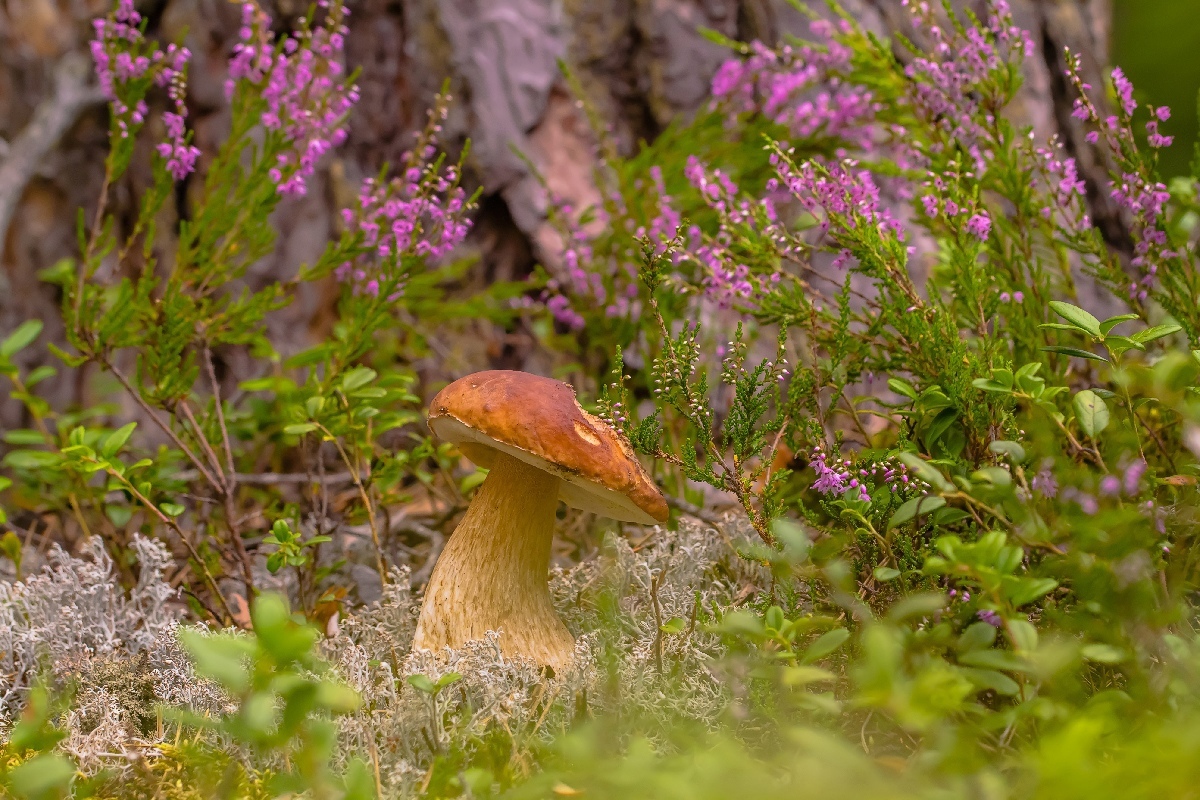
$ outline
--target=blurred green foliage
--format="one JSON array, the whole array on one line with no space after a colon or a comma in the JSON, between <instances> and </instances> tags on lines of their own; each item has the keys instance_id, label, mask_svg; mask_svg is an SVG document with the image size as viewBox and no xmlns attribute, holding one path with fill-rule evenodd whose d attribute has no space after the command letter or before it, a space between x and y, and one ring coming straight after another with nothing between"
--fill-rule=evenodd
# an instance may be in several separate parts
<instances>
[{"instance_id":1,"label":"blurred green foliage","mask_svg":"<svg viewBox=\"0 0 1200 800\"><path fill-rule=\"evenodd\" d=\"M1176 137L1174 145L1162 151L1160 164L1164 174L1170 177L1186 173L1193 158L1200 126L1198 115L1198 94L1200 90L1200 3L1195 0L1115 0L1112 49L1114 64L1120 65L1138 88L1139 99L1158 105L1169 105L1173 113L1171 121L1164 126L1164 132Z\"/></svg>"}]
</instances>

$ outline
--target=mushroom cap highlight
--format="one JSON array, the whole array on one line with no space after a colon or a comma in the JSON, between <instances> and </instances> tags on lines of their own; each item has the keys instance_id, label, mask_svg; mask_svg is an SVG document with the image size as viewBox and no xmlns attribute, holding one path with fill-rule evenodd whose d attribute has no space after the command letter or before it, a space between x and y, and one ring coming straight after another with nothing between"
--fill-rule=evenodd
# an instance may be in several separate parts
<instances>
[{"instance_id":1,"label":"mushroom cap highlight","mask_svg":"<svg viewBox=\"0 0 1200 800\"><path fill-rule=\"evenodd\" d=\"M456 445L472 462L489 469L498 450L561 478L559 497L568 505L621 521L649 524L667 521L669 511L664 498L639 462L626 439L606 423L581 408L570 385L553 379L516 371L494 370L470 374L448 385L436 395L430 406L429 425L436 437Z\"/></svg>"}]
</instances>

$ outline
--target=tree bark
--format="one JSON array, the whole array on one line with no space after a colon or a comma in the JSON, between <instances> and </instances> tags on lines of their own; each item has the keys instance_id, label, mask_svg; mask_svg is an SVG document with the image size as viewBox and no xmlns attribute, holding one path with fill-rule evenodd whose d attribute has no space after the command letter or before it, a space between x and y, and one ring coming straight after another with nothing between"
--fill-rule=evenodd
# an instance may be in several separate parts
<instances>
[{"instance_id":1,"label":"tree bark","mask_svg":"<svg viewBox=\"0 0 1200 800\"><path fill-rule=\"evenodd\" d=\"M735 38L775 41L786 34L804 35L808 21L784 0L361 0L353 3L347 49L349 66L361 69L362 100L352 116L350 143L329 162L310 196L282 204L273 221L281 234L279 251L252 269L251 284L291 276L302 262L315 260L336 225L335 209L353 197L355 185L385 162L398 163L442 82L448 77L455 100L445 130L451 150L473 141L467 183L486 187L471 245L481 258L475 281L522 279L554 243L545 225L546 195L516 151L526 154L548 177L555 192L577 203L593 201L591 137L563 82L556 60L566 58L626 152L658 134L673 118L695 112L705 101L711 77L728 53L699 33L705 27ZM75 252L76 209L92 210L101 181L106 127L104 107L86 107L87 89L54 89L53 67L65 57L85 59L91 16L107 12L107 0L72 3L70 13L51 0L0 0L0 137L13 142L0 165L0 209L13 208L0 259L0 334L32 315L46 319L48 336L60 338L55 291L35 279L38 271ZM1130 242L1102 188L1104 168L1070 114L1071 96L1061 78L1061 50L1066 44L1083 54L1087 80L1098 86L1107 55L1109 0L1013 0L1019 23L1029 28L1042 49L1029 64L1026 90L1017 112L1044 134L1058 133L1080 162L1094 216L1112 247L1127 253ZM195 54L190 77L189 110L198 145L210 158L229 122L222 86L226 61L238 24L238 6L223 0L139 0L138 7L150 19L150 33L167 41L182 38ZM329 318L329 291L311 286L271 324L283 350L300 349L322 333ZM847 0L847 9L874 31L885 34L906 23L900 0ZM118 223L131 219L136 190L149 182L147 148L111 195ZM520 368L532 358L531 337L514 337L516 344L464 355L464 359ZM57 405L85 401L82 381L63 376L45 385ZM308 5L297 0L266 3L282 27ZM237 354L222 354L230 381L246 377ZM0 427L18 424L21 416L12 405L0 407ZM46 352L31 348L25 359L45 362ZM823 0L809 0L814 10L824 11Z\"/></svg>"}]
</instances>

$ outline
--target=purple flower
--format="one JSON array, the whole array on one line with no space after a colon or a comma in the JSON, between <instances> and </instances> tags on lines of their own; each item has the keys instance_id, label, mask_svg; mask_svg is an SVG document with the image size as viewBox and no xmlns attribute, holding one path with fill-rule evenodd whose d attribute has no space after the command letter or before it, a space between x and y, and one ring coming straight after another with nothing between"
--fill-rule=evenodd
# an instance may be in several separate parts
<instances>
[{"instance_id":1,"label":"purple flower","mask_svg":"<svg viewBox=\"0 0 1200 800\"><path fill-rule=\"evenodd\" d=\"M977 616L980 620L993 627L998 628L1002 627L1003 622L998 613L993 610L985 609L977 612Z\"/></svg>"},{"instance_id":2,"label":"purple flower","mask_svg":"<svg viewBox=\"0 0 1200 800\"><path fill-rule=\"evenodd\" d=\"M811 487L820 494L843 494L848 490L847 481L850 475L844 468L843 462L839 462L833 466L829 465L823 449L818 447L811 455L810 463L817 476Z\"/></svg>"},{"instance_id":3,"label":"purple flower","mask_svg":"<svg viewBox=\"0 0 1200 800\"><path fill-rule=\"evenodd\" d=\"M1121 482L1115 475L1107 475L1100 481L1099 491L1101 495L1111 497L1120 494Z\"/></svg>"},{"instance_id":4,"label":"purple flower","mask_svg":"<svg viewBox=\"0 0 1200 800\"><path fill-rule=\"evenodd\" d=\"M1122 114L1108 116L1102 121L1098 110L1086 92L1091 88L1080 79L1080 58L1068 52L1067 76L1079 93L1073 115L1096 126L1088 141L1103 141L1118 167L1110 173L1109 195L1133 222L1134 256L1130 263L1142 271L1142 279L1129 284L1129 296L1136 301L1145 301L1157 278L1158 271L1167 260L1177 257L1169 248L1162 218L1165 205L1170 196L1165 185L1155 179L1154 170L1139 151L1132 128L1132 115L1137 108L1131 83L1119 68L1112 71L1112 80ZM1174 138L1159 133L1158 124L1170 118L1170 108L1158 107L1151 110L1153 117L1146 125L1149 145L1154 149L1169 146Z\"/></svg>"},{"instance_id":5,"label":"purple flower","mask_svg":"<svg viewBox=\"0 0 1200 800\"><path fill-rule=\"evenodd\" d=\"M445 256L462 242L470 229L470 206L458 181L460 176L456 167L440 167L439 162L426 159L425 155L434 143L446 113L446 98L440 98L417 147L405 156L405 166L401 177L382 183L372 178L363 181L356 207L342 210L342 220L349 232L355 235L359 256L340 265L334 272L337 279L354 283L354 290L376 298L386 284L389 288L388 300L398 299L404 275L399 272L413 258L439 259Z\"/></svg>"},{"instance_id":6,"label":"purple flower","mask_svg":"<svg viewBox=\"0 0 1200 800\"><path fill-rule=\"evenodd\" d=\"M1126 77L1120 67L1112 69L1111 76L1114 88L1123 111L1128 116L1132 115L1137 106L1136 102L1133 98L1133 87L1130 81Z\"/></svg>"},{"instance_id":7,"label":"purple flower","mask_svg":"<svg viewBox=\"0 0 1200 800\"><path fill-rule=\"evenodd\" d=\"M1147 468L1147 464L1143 459L1138 459L1130 464L1125 470L1122 481L1124 492L1129 495L1134 495L1139 491L1141 479Z\"/></svg>"},{"instance_id":8,"label":"purple flower","mask_svg":"<svg viewBox=\"0 0 1200 800\"><path fill-rule=\"evenodd\" d=\"M145 123L148 109L144 99L148 87L146 78L166 89L174 110L165 112L162 117L167 133L167 140L156 145L155 149L165 161L166 168L175 180L181 180L193 171L200 152L191 142L183 120L187 117L185 71L191 56L189 49L172 44L164 51L146 42L139 26L141 19L130 0L121 0L112 18L94 20L95 37L90 45L100 88L112 108L114 125L121 138L130 138Z\"/></svg>"},{"instance_id":9,"label":"purple flower","mask_svg":"<svg viewBox=\"0 0 1200 800\"><path fill-rule=\"evenodd\" d=\"M1047 498L1054 498L1058 492L1058 485L1051 469L1051 465L1045 465L1034 477L1031 482L1031 489L1036 493Z\"/></svg>"},{"instance_id":10,"label":"purple flower","mask_svg":"<svg viewBox=\"0 0 1200 800\"><path fill-rule=\"evenodd\" d=\"M285 39L280 47L271 46L270 19L253 3L243 5L240 38L229 61L229 79L226 84L226 94L232 96L240 80L259 88L267 106L261 118L263 126L282 135L290 146L281 153L271 176L281 194L304 195L307 190L307 182L323 155L347 139L346 118L359 97L358 87L348 81L341 61L348 11L341 0L326 3L325 21L316 28L302 30Z\"/></svg>"},{"instance_id":11,"label":"purple flower","mask_svg":"<svg viewBox=\"0 0 1200 800\"><path fill-rule=\"evenodd\" d=\"M967 231L975 236L982 241L986 241L989 235L991 227L991 220L986 212L980 212L973 215L968 221L966 226Z\"/></svg>"}]
</instances>

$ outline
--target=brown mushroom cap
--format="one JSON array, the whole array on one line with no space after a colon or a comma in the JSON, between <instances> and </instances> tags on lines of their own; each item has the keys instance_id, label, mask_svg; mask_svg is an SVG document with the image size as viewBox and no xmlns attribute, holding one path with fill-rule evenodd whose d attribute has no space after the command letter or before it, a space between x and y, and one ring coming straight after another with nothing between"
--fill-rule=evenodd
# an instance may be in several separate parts
<instances>
[{"instance_id":1,"label":"brown mushroom cap","mask_svg":"<svg viewBox=\"0 0 1200 800\"><path fill-rule=\"evenodd\" d=\"M472 461L488 469L499 450L561 478L559 497L568 505L622 521L650 524L667 521L668 509L664 498L643 468L625 438L606 423L580 408L572 387L560 381L517 371L493 370L468 375L448 385L432 400L428 424L436 436L457 446Z\"/></svg>"}]
</instances>

